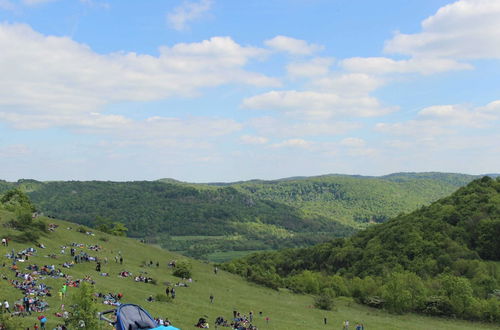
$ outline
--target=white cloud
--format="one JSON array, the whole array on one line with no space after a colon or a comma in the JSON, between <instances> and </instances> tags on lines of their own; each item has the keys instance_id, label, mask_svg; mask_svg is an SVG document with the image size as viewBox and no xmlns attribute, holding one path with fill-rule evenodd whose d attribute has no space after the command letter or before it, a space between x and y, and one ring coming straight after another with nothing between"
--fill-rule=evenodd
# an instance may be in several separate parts
<instances>
[{"instance_id":1,"label":"white cloud","mask_svg":"<svg viewBox=\"0 0 500 330\"><path fill-rule=\"evenodd\" d=\"M436 14L422 21L422 32L414 34L397 33L392 40L388 41L385 46L385 51L389 53L407 54L418 57L447 57L465 59L500 59L500 1L494 0L460 0L439 9Z\"/></svg>"},{"instance_id":2,"label":"white cloud","mask_svg":"<svg viewBox=\"0 0 500 330\"><path fill-rule=\"evenodd\" d=\"M46 3L57 1L58 0L22 0L22 3L29 6L37 5L41 4Z\"/></svg>"},{"instance_id":3,"label":"white cloud","mask_svg":"<svg viewBox=\"0 0 500 330\"><path fill-rule=\"evenodd\" d=\"M395 60L384 57L355 57L342 60L340 64L345 70L353 72L359 72L371 74L407 73L419 73L424 75L457 70L463 70L472 69L471 64L461 63L451 59L435 58L413 58L406 60Z\"/></svg>"},{"instance_id":4,"label":"white cloud","mask_svg":"<svg viewBox=\"0 0 500 330\"><path fill-rule=\"evenodd\" d=\"M266 144L269 140L268 138L259 136L258 136L245 135L240 137L240 141L244 144L251 144L255 145L262 144Z\"/></svg>"},{"instance_id":5,"label":"white cloud","mask_svg":"<svg viewBox=\"0 0 500 330\"><path fill-rule=\"evenodd\" d=\"M312 142L307 141L303 139L299 139L297 138L295 139L291 139L280 142L272 145L273 148L296 148L307 149L311 147L312 146Z\"/></svg>"},{"instance_id":6,"label":"white cloud","mask_svg":"<svg viewBox=\"0 0 500 330\"><path fill-rule=\"evenodd\" d=\"M193 96L202 88L218 86L231 83L238 83L259 86L278 86L279 82L262 74L245 71L244 67L250 59L262 56L266 51L261 49L241 46L228 37L215 37L198 43L178 44L171 47L161 47L159 57L132 53L97 54L88 47L65 37L45 36L33 30L28 25L14 24L0 24L0 94L0 112L3 120L19 125L18 117L36 120L32 123L25 123L24 126L46 126L50 123L56 125L72 125L76 122L85 122L89 112L99 112L104 105L114 102L129 101L148 101L159 100L174 96Z\"/></svg>"},{"instance_id":7,"label":"white cloud","mask_svg":"<svg viewBox=\"0 0 500 330\"><path fill-rule=\"evenodd\" d=\"M338 74L317 78L311 81L311 85L322 91L338 94L344 96L361 96L366 95L380 87L385 83L382 79L363 73L349 73L345 74Z\"/></svg>"},{"instance_id":8,"label":"white cloud","mask_svg":"<svg viewBox=\"0 0 500 330\"><path fill-rule=\"evenodd\" d=\"M378 131L393 135L411 136L429 140L441 135L453 135L465 128L472 129L481 129L494 127L500 119L500 101L495 101L481 107L470 107L462 105L437 105L427 107L419 111L414 119L405 122L389 123L378 123L375 128Z\"/></svg>"},{"instance_id":9,"label":"white cloud","mask_svg":"<svg viewBox=\"0 0 500 330\"><path fill-rule=\"evenodd\" d=\"M244 99L243 103L243 107L251 109L279 110L284 112L289 115L307 119L327 119L335 117L369 117L385 115L395 110L394 108L386 108L382 106L377 99L369 96L344 97L333 93L309 91L291 91L273 91L252 97Z\"/></svg>"},{"instance_id":10,"label":"white cloud","mask_svg":"<svg viewBox=\"0 0 500 330\"><path fill-rule=\"evenodd\" d=\"M333 58L315 58L311 60L306 62L296 62L288 64L286 68L289 75L293 77L310 77L323 76L329 73L329 68L333 62Z\"/></svg>"},{"instance_id":11,"label":"white cloud","mask_svg":"<svg viewBox=\"0 0 500 330\"><path fill-rule=\"evenodd\" d=\"M499 102L497 101L491 103L484 107L474 108L470 109L464 106L458 105L447 105L431 106L423 109L418 113L418 117L424 120L433 120L442 122L445 126L459 126L477 128L488 126L494 121L500 119L500 109Z\"/></svg>"},{"instance_id":12,"label":"white cloud","mask_svg":"<svg viewBox=\"0 0 500 330\"><path fill-rule=\"evenodd\" d=\"M340 145L342 146L358 148L363 147L367 144L366 143L363 139L359 138L350 137L348 138L344 138L344 139L340 141Z\"/></svg>"},{"instance_id":13,"label":"white cloud","mask_svg":"<svg viewBox=\"0 0 500 330\"><path fill-rule=\"evenodd\" d=\"M187 24L200 18L210 10L213 4L213 0L201 0L197 2L190 2L186 1L180 6L175 8L171 13L167 14L167 20L170 26L176 30L181 31L187 29Z\"/></svg>"},{"instance_id":14,"label":"white cloud","mask_svg":"<svg viewBox=\"0 0 500 330\"><path fill-rule=\"evenodd\" d=\"M266 45L276 51L286 52L295 55L310 55L324 48L323 46L315 44L308 44L307 41L280 35L265 41L265 45Z\"/></svg>"},{"instance_id":15,"label":"white cloud","mask_svg":"<svg viewBox=\"0 0 500 330\"><path fill-rule=\"evenodd\" d=\"M259 117L252 120L247 124L258 132L258 133L263 135L283 138L297 136L334 136L344 134L352 130L360 128L361 124L358 122L330 121L302 121L298 122L279 119L272 117Z\"/></svg>"}]
</instances>

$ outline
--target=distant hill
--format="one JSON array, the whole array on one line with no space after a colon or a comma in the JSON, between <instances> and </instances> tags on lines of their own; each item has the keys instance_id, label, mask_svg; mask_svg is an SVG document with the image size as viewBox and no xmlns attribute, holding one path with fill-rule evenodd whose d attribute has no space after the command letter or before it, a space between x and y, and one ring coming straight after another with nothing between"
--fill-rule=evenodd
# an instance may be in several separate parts
<instances>
[{"instance_id":1,"label":"distant hill","mask_svg":"<svg viewBox=\"0 0 500 330\"><path fill-rule=\"evenodd\" d=\"M434 315L443 315L500 322L500 221L500 178L485 177L474 181L449 196L411 213L398 216L383 224L361 231L349 238L333 240L313 247L255 254L225 264L226 269L242 275L255 282L275 287L284 286L299 292L319 293L323 283L332 283L337 294L350 294L360 302L398 312L414 311Z\"/></svg>"},{"instance_id":2,"label":"distant hill","mask_svg":"<svg viewBox=\"0 0 500 330\"><path fill-rule=\"evenodd\" d=\"M124 223L129 228L128 236L143 238L169 248L195 257L222 260L240 256L246 251L267 250L290 247L303 247L335 238L348 236L357 230L375 223L380 223L401 213L409 212L449 194L476 177L468 175L445 173L398 173L380 177L351 176L334 174L314 177L296 177L269 181L255 180L232 183L197 184L168 179L135 182L67 181L41 182L33 180L20 180L15 183L0 181L0 193L16 186L27 192L39 210L48 216L67 219L82 224L94 226L103 221Z\"/></svg>"}]
</instances>

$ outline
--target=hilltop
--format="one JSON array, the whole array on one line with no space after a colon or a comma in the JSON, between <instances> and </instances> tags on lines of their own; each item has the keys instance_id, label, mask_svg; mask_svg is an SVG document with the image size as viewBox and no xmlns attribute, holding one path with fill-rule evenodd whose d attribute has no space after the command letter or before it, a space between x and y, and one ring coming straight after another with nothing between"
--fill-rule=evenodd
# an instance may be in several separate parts
<instances>
[{"instance_id":1,"label":"hilltop","mask_svg":"<svg viewBox=\"0 0 500 330\"><path fill-rule=\"evenodd\" d=\"M261 329L285 330L298 327L310 329L323 329L340 326L343 319L349 319L351 323L362 322L371 329L397 330L403 328L412 330L424 329L448 329L452 330L475 329L494 329L491 325L424 317L415 315L395 316L353 303L349 298L336 298L334 311L329 312L311 308L313 297L309 295L293 294L287 290L273 290L249 283L239 277L221 270L215 275L211 264L190 259L129 238L110 235L64 221L41 217L36 219L56 229L41 234L38 243L31 241L22 242L10 241L8 247L0 246L1 261L6 265L0 268L0 299L8 299L11 305L22 296L21 291L11 286L8 282L14 279L15 272L9 269L12 261L4 256L13 250L17 252L33 246L37 252L24 262L17 262L20 272L25 272L28 265L52 265L74 280L86 278L95 281L95 291L103 293L123 294L122 302L142 305L154 316L168 317L174 325L183 329L192 329L199 317L208 317L213 329L213 320L218 316L230 318L234 309L248 315L249 310L255 313L255 324ZM42 314L49 318L48 329L63 321L53 314L61 311L61 303L57 293L66 279L44 276L38 280L52 288L52 296L45 298L51 308ZM95 262L83 262L66 269L62 264L74 260L69 254L72 243L76 244L77 253L84 252L101 260L108 259L108 263L102 262L101 272L107 272L110 276L100 276ZM0 209L0 225L2 236L16 239L23 236L23 232L4 225L16 217L15 213ZM176 298L171 302L146 302L147 297L164 293L167 281L171 285L180 282L187 283L189 287L176 287ZM192 273L192 282L172 276L173 269L166 265L175 259L177 264L190 263ZM33 326L39 313L31 316L14 318L16 329ZM133 276L142 275L154 278L154 283L135 282L132 277L122 278L117 275L123 271L131 272ZM70 287L64 302L67 310L72 296L78 292L79 288ZM113 306L102 304L103 298L98 298L99 311L108 310ZM113 259L120 253L123 257L123 265ZM215 297L213 305L208 299L212 293ZM323 317L328 317L328 327L323 324ZM62 246L66 246L65 253L61 253ZM266 316L270 318L269 325L265 320ZM37 244L43 244L45 248L40 248ZM153 266L148 266L151 259Z\"/></svg>"},{"instance_id":2,"label":"hilltop","mask_svg":"<svg viewBox=\"0 0 500 330\"><path fill-rule=\"evenodd\" d=\"M146 240L194 257L222 261L254 251L309 246L338 237L350 236L356 231L376 223L381 223L403 212L409 212L449 194L475 178L469 174L433 173L400 173L379 177L352 176L335 174L313 177L295 177L270 181L256 180L242 182L198 184L182 182L171 179L132 182L70 181L41 182L33 180L20 180L16 183L0 182L0 192L17 187L27 192L39 211L48 216L66 219L77 223L95 227L103 223L122 222L128 229L128 235Z\"/></svg>"},{"instance_id":3,"label":"hilltop","mask_svg":"<svg viewBox=\"0 0 500 330\"><path fill-rule=\"evenodd\" d=\"M500 178L485 177L474 181L451 195L411 213L398 216L383 224L371 227L348 238L335 240L309 248L254 254L226 264L225 268L258 283L274 287L286 287L298 292L319 293L333 289L334 294L351 296L362 303L400 313L411 311L434 315L441 315L496 322L500 322L500 206Z\"/></svg>"}]
</instances>

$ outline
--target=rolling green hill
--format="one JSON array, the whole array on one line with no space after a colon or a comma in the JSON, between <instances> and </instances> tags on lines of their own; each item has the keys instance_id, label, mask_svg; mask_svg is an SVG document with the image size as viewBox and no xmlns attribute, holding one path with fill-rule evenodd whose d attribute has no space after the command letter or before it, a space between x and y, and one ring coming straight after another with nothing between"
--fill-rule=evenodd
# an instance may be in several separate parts
<instances>
[{"instance_id":1,"label":"rolling green hill","mask_svg":"<svg viewBox=\"0 0 500 330\"><path fill-rule=\"evenodd\" d=\"M76 226L72 223L44 217L37 218L33 222L57 225L54 230L41 233L39 239L20 242L27 232L17 230L6 224L19 216L0 207L0 222L1 236L11 238L8 247L0 246L0 299L9 301L11 307L24 296L20 290L14 287L11 281L20 279L15 277L15 271L11 270L12 260L4 257L13 250L17 253L32 246L37 251L24 262L16 261L19 273L34 272L26 269L30 265L53 265L56 270L60 269L66 276L35 275L38 284L44 283L50 288L51 296L39 297L50 305L48 310L25 317L14 316L11 321L14 330L32 328L40 314L48 317L47 329L51 329L64 320L54 314L62 311L61 305L65 304L65 310L71 311L71 301L82 289L69 286L66 297L61 301L57 293L66 280L74 281L86 278L95 282L94 288L97 293L123 293L122 303L138 303L156 317L169 318L174 325L184 330L191 329L200 316L210 319L210 327L215 328L213 322L216 317L231 318L233 309L247 315L251 311L255 312L254 323L260 330L317 329L340 328L343 320L350 320L352 325L362 321L367 329L399 330L442 329L458 330L473 329L498 329L494 325L421 316L412 314L398 316L354 303L351 298L336 298L333 312L312 308L313 299L311 295L293 294L287 290L273 290L246 282L238 276L222 271L215 274L211 264L190 259L129 238L113 236L86 228ZM63 263L69 263L74 259L69 255L72 244L76 245L77 254L81 252L100 259L102 263L101 271L110 274L102 277L95 269L96 263L92 261L78 263L68 268L63 267ZM192 282L173 276L173 269L166 265L174 259L178 265L185 262L191 264ZM176 298L170 302L146 302L147 297L164 294L167 283L176 288ZM153 278L153 283L135 282L133 277L119 277L119 272L130 271L134 276L143 275ZM104 299L95 297L99 311L108 310L113 307L103 304ZM123 258L123 265L114 260L120 253ZM188 283L188 287L174 286L178 282ZM214 303L210 304L209 295L214 295ZM325 327L323 322L325 316L328 323ZM153 267L149 266L149 261L153 261ZM103 329L110 328L103 323ZM65 245L65 253L60 252ZM37 247L41 243L45 248ZM269 322L264 321L269 316Z\"/></svg>"},{"instance_id":2,"label":"rolling green hill","mask_svg":"<svg viewBox=\"0 0 500 330\"><path fill-rule=\"evenodd\" d=\"M359 302L401 313L411 311L434 315L441 315L496 322L500 322L500 179L486 177L474 181L451 195L411 213L395 217L387 222L361 231L349 238L336 240L308 248L255 254L227 263L225 268L258 283L274 287L286 287L298 292L320 293L332 290L335 294L352 296Z\"/></svg>"},{"instance_id":3,"label":"rolling green hill","mask_svg":"<svg viewBox=\"0 0 500 330\"><path fill-rule=\"evenodd\" d=\"M15 183L0 181L0 193L16 186L27 192L39 210L48 216L62 218L81 224L95 226L104 222L120 222L128 226L128 235L146 240L194 257L222 261L253 251L308 246L335 238L348 236L358 229L382 222L402 212L408 212L447 195L474 178L469 175L441 173L399 173L381 177L370 177L339 175L328 175L316 177L290 178L272 181L253 180L245 182L202 184L185 183L170 179L136 182L101 182L97 181L41 182L33 180L21 180Z\"/></svg>"}]
</instances>

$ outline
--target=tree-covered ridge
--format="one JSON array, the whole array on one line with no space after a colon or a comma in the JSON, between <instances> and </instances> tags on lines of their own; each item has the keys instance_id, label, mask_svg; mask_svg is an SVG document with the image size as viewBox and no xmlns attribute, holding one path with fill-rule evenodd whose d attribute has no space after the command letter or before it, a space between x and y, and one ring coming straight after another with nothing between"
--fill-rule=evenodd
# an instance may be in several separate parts
<instances>
[{"instance_id":1,"label":"tree-covered ridge","mask_svg":"<svg viewBox=\"0 0 500 330\"><path fill-rule=\"evenodd\" d=\"M254 180L245 182L220 184L196 184L167 179L137 182L105 182L99 181L41 182L33 180L20 180L15 183L0 181L0 193L16 187L27 192L40 212L50 216L67 219L82 224L111 228L117 222L123 223L128 229L128 236L145 238L171 249L193 256L207 258L214 253L227 253L226 258L232 258L231 251L249 251L308 246L338 237L348 236L358 229L373 223L379 223L402 212L408 212L449 194L465 181L473 179L469 175L440 173L401 173L382 177L370 177L339 175L328 175L316 177L290 178L271 181ZM217 256L212 260L221 260L225 257Z\"/></svg>"},{"instance_id":2,"label":"tree-covered ridge","mask_svg":"<svg viewBox=\"0 0 500 330\"><path fill-rule=\"evenodd\" d=\"M382 222L403 212L408 212L438 199L451 193L461 186L473 180L474 176L440 173L401 173L383 177L370 177L335 175L331 175L307 178L289 179L274 181L247 182L232 185L236 188L258 198L279 202L298 207L308 214L320 215L356 227L365 227L367 223Z\"/></svg>"},{"instance_id":3,"label":"tree-covered ridge","mask_svg":"<svg viewBox=\"0 0 500 330\"><path fill-rule=\"evenodd\" d=\"M320 293L325 290L332 290L339 295L351 295L361 302L398 312L413 311L436 315L453 315L467 318L500 321L500 244L500 178L494 179L485 177L471 183L449 196L409 214L399 216L383 224L371 227L346 239L339 239L308 248L256 254L226 264L224 268L242 275L253 281L275 287L284 286L300 292Z\"/></svg>"},{"instance_id":4,"label":"tree-covered ridge","mask_svg":"<svg viewBox=\"0 0 500 330\"><path fill-rule=\"evenodd\" d=\"M216 188L204 186L200 189L190 184L178 184L158 182L75 182L53 182L45 183L37 190L29 194L39 209L47 215L67 219L78 223L96 227L102 225L103 221L110 223L121 222L127 227L129 236L143 238L169 248L197 257L205 257L209 254L218 251L249 251L274 249L288 247L309 246L336 237L346 236L352 233L353 229L320 216L307 216L299 209L273 201L257 199L242 193L231 187ZM197 236L194 240L174 240L175 236ZM214 236L223 236L225 239L210 239Z\"/></svg>"}]
</instances>

